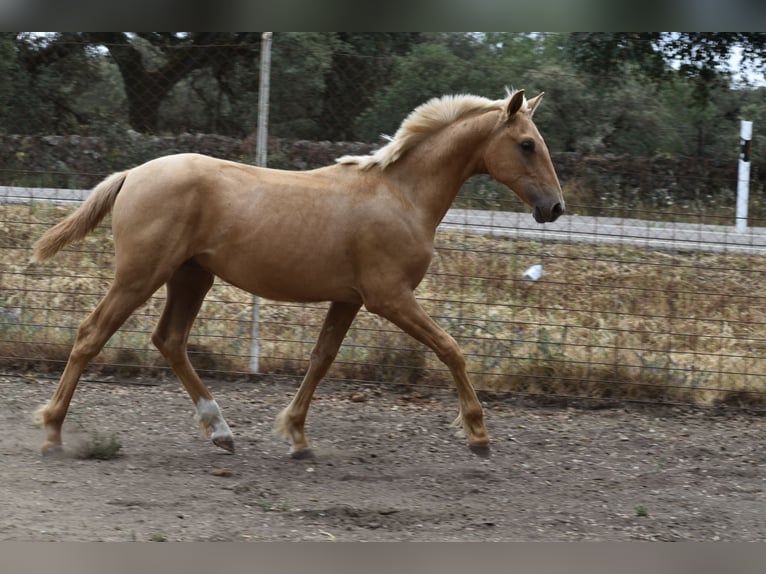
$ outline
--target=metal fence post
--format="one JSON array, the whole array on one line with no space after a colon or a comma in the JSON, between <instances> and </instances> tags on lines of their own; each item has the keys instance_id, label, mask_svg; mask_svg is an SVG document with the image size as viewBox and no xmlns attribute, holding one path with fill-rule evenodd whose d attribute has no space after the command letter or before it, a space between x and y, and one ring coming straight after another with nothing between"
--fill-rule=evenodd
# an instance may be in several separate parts
<instances>
[{"instance_id":1,"label":"metal fence post","mask_svg":"<svg viewBox=\"0 0 766 574\"><path fill-rule=\"evenodd\" d=\"M267 143L269 99L272 32L263 32L261 43L260 77L259 86L259 100L256 141L256 166L265 167L267 163ZM254 295L252 301L252 315L250 361L250 373L259 373L260 347L260 341L259 298Z\"/></svg>"},{"instance_id":2,"label":"metal fence post","mask_svg":"<svg viewBox=\"0 0 766 574\"><path fill-rule=\"evenodd\" d=\"M752 121L741 120L741 149L739 159L736 213L736 228L738 232L744 232L747 227L748 204L749 194L750 160L750 151L752 135Z\"/></svg>"}]
</instances>

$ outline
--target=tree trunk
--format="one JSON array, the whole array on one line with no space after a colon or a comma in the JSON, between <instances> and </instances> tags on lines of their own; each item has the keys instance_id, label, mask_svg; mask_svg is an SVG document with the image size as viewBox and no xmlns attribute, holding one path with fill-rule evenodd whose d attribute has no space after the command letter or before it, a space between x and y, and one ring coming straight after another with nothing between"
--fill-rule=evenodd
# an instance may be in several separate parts
<instances>
[{"instance_id":1,"label":"tree trunk","mask_svg":"<svg viewBox=\"0 0 766 574\"><path fill-rule=\"evenodd\" d=\"M132 129L146 133L156 132L158 128L160 106L175 84L193 70L204 65L204 60L200 58L190 57L190 53L182 49L175 49L162 67L154 71L147 70L144 64L142 53L133 45L124 33L92 33L87 35L90 42L103 44L109 51L121 74L128 103L129 121Z\"/></svg>"}]
</instances>

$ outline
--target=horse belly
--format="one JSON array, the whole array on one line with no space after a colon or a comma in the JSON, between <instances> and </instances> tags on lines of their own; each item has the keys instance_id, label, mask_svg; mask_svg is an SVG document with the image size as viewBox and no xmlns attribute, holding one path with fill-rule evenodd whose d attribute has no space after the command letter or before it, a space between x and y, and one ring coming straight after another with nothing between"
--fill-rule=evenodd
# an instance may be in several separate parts
<instances>
[{"instance_id":1,"label":"horse belly","mask_svg":"<svg viewBox=\"0 0 766 574\"><path fill-rule=\"evenodd\" d=\"M204 252L195 257L199 264L230 284L264 298L281 301L307 302L328 301L361 301L350 265L333 257L319 257L315 250L299 256L286 254L281 249L273 249L270 253L259 250L255 252L240 249L229 252Z\"/></svg>"}]
</instances>

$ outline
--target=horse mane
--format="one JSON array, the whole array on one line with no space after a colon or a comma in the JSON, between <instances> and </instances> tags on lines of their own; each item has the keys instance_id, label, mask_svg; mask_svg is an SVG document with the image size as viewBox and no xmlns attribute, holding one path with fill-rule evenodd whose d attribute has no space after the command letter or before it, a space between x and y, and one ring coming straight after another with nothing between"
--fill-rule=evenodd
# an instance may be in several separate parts
<instances>
[{"instance_id":1,"label":"horse mane","mask_svg":"<svg viewBox=\"0 0 766 574\"><path fill-rule=\"evenodd\" d=\"M506 89L507 94L505 99L495 100L469 94L449 95L433 98L417 107L405 118L393 137L384 135L382 136L390 142L371 154L358 156L348 155L335 159L338 164L355 164L362 170L367 170L376 165L383 169L395 162L407 151L433 133L471 113L498 110L503 111L516 91ZM527 111L527 101L525 97L521 112Z\"/></svg>"}]
</instances>

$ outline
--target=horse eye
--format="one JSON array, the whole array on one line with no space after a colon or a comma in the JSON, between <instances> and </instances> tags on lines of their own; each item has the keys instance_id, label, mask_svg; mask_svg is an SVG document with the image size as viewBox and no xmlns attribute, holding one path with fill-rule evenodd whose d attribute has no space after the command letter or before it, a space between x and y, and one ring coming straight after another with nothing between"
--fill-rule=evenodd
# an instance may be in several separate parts
<instances>
[{"instance_id":1,"label":"horse eye","mask_svg":"<svg viewBox=\"0 0 766 574\"><path fill-rule=\"evenodd\" d=\"M522 150L526 152L530 152L534 151L535 147L535 144L533 140L525 140L520 143Z\"/></svg>"}]
</instances>

